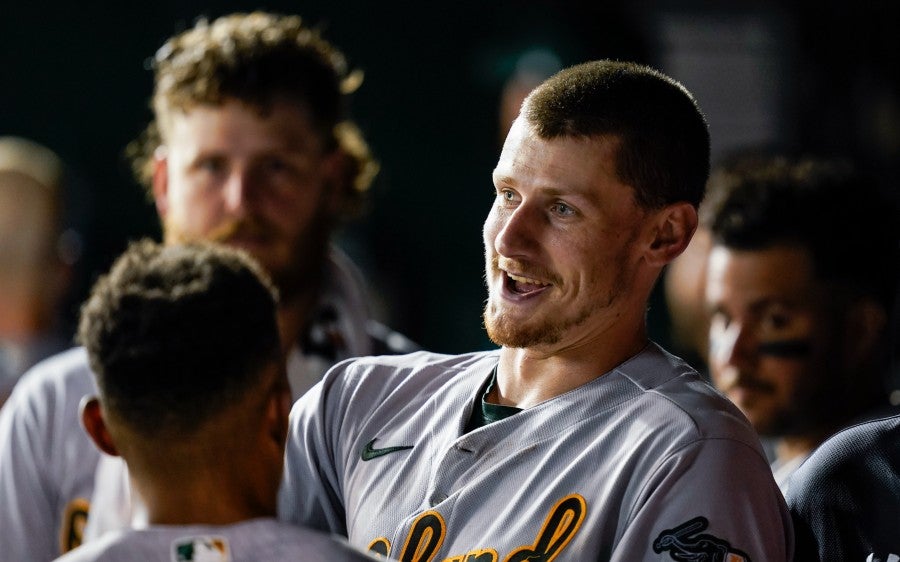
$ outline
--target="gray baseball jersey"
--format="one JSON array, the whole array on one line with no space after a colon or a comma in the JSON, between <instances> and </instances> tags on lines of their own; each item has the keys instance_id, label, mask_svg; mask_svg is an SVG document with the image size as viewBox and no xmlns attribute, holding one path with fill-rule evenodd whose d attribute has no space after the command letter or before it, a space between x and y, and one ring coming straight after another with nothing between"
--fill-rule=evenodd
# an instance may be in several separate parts
<instances>
[{"instance_id":1,"label":"gray baseball jersey","mask_svg":"<svg viewBox=\"0 0 900 562\"><path fill-rule=\"evenodd\" d=\"M46 562L79 543L94 482L94 470L100 454L80 426L78 411L81 398L96 392L84 349L72 349L41 363L21 380L0 413L0 538L0 551L4 560Z\"/></svg>"},{"instance_id":2,"label":"gray baseball jersey","mask_svg":"<svg viewBox=\"0 0 900 562\"><path fill-rule=\"evenodd\" d=\"M682 361L651 343L639 354L586 385L463 435L463 430L500 355L497 351L454 356L419 353L397 357L364 358L339 364L293 408L279 506L281 518L347 535L351 543L401 560L470 562L542 560L664 560L777 561L790 559L793 547L790 519L756 435L740 412Z\"/></svg>"},{"instance_id":3,"label":"gray baseball jersey","mask_svg":"<svg viewBox=\"0 0 900 562\"><path fill-rule=\"evenodd\" d=\"M280 522L274 519L255 519L227 526L155 526L142 530L113 531L59 558L57 562L118 562L122 561L163 562L282 562L292 560L312 562L359 562L370 561L374 558L352 548L343 539Z\"/></svg>"}]
</instances>

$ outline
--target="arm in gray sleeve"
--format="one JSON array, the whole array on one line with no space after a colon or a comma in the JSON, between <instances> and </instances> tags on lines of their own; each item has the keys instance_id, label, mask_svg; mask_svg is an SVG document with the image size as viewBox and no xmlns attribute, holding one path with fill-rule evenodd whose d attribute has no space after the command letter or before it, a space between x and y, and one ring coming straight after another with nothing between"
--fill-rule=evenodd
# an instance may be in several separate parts
<instances>
[{"instance_id":1,"label":"arm in gray sleeve","mask_svg":"<svg viewBox=\"0 0 900 562\"><path fill-rule=\"evenodd\" d=\"M633 502L627 528L611 559L617 562L644 560L727 560L732 562L765 560L774 562L792 560L793 542L790 516L767 463L755 449L738 441L720 438L698 440L684 447L663 461Z\"/></svg>"},{"instance_id":2,"label":"arm in gray sleeve","mask_svg":"<svg viewBox=\"0 0 900 562\"><path fill-rule=\"evenodd\" d=\"M285 468L279 495L279 519L315 529L347 536L346 519L341 490L340 472L343 461L338 455L339 447L337 441L341 438L342 412L339 393L336 389L342 369L348 364L343 363L331 369L325 378L297 401L291 411L285 455Z\"/></svg>"}]
</instances>

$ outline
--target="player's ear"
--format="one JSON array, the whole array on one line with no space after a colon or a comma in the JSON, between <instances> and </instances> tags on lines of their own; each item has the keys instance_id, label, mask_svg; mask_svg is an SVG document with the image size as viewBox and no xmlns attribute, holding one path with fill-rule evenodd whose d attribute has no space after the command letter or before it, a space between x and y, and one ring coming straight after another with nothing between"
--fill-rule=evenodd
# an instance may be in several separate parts
<instances>
[{"instance_id":1,"label":"player's ear","mask_svg":"<svg viewBox=\"0 0 900 562\"><path fill-rule=\"evenodd\" d=\"M167 212L168 206L168 171L167 146L161 145L154 150L152 165L152 193L156 208L160 217L164 218Z\"/></svg>"},{"instance_id":2,"label":"player's ear","mask_svg":"<svg viewBox=\"0 0 900 562\"><path fill-rule=\"evenodd\" d=\"M339 146L324 157L323 168L326 183L328 187L327 198L329 213L334 217L340 216L345 207L350 193L353 174L351 168L354 164L352 156Z\"/></svg>"},{"instance_id":3,"label":"player's ear","mask_svg":"<svg viewBox=\"0 0 900 562\"><path fill-rule=\"evenodd\" d=\"M660 210L652 212L650 220L650 243L646 253L647 261L652 265L661 267L670 262L686 249L698 225L698 216L697 209L688 202L679 202L665 206Z\"/></svg>"},{"instance_id":4,"label":"player's ear","mask_svg":"<svg viewBox=\"0 0 900 562\"><path fill-rule=\"evenodd\" d=\"M96 396L85 397L80 406L82 426L100 451L113 456L119 456L118 451L106 426L101 404Z\"/></svg>"},{"instance_id":5,"label":"player's ear","mask_svg":"<svg viewBox=\"0 0 900 562\"><path fill-rule=\"evenodd\" d=\"M266 406L266 425L269 437L275 441L279 447L284 447L287 436L289 415L293 404L293 400L290 387L287 381L286 374L282 373L269 395Z\"/></svg>"}]
</instances>

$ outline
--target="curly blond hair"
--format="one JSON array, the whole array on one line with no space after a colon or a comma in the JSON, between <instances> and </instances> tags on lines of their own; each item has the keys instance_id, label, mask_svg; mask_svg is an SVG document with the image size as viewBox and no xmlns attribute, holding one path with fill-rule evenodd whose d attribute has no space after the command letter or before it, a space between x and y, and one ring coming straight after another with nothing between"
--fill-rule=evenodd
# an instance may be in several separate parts
<instances>
[{"instance_id":1,"label":"curly blond hair","mask_svg":"<svg viewBox=\"0 0 900 562\"><path fill-rule=\"evenodd\" d=\"M255 12L230 14L214 20L200 19L194 27L171 38L157 51L151 62L155 84L151 105L156 117L126 151L138 180L149 188L152 180L153 152L162 144L167 132L168 120L174 111L187 111L198 105L219 105L228 99L236 99L265 113L276 99L294 101L308 109L314 129L319 133L329 149L341 149L345 154L345 216L353 216L362 210L365 196L378 167L360 130L346 116L347 97L358 88L362 80L362 72L349 69L344 55L319 35L318 31L305 26L299 16Z\"/></svg>"}]
</instances>

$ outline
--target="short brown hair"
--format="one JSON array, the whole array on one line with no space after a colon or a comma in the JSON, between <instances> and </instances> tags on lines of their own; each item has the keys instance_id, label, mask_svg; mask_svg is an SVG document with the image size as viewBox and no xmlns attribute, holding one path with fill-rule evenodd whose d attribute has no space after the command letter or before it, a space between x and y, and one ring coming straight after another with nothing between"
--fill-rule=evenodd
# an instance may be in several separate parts
<instances>
[{"instance_id":1,"label":"short brown hair","mask_svg":"<svg viewBox=\"0 0 900 562\"><path fill-rule=\"evenodd\" d=\"M652 68L628 62L599 60L570 67L554 75L531 93L523 104L523 114L539 136L547 139L563 136L589 137L603 135L615 135L620 141L617 166L618 178L634 188L636 201L646 208L657 208L679 201L686 201L697 207L702 199L709 172L710 140L706 121L694 98L680 83Z\"/></svg>"}]
</instances>

